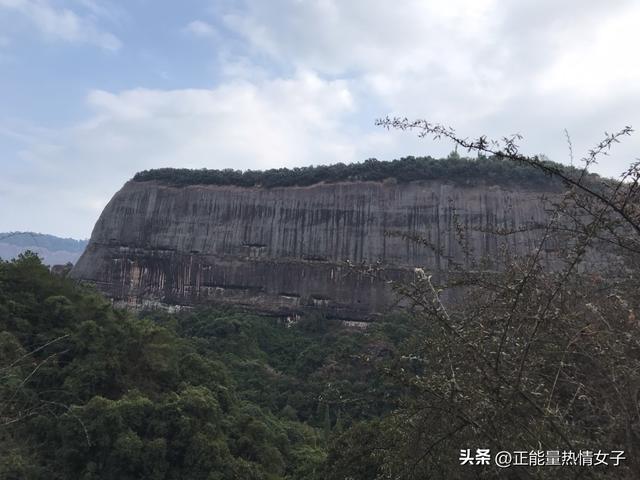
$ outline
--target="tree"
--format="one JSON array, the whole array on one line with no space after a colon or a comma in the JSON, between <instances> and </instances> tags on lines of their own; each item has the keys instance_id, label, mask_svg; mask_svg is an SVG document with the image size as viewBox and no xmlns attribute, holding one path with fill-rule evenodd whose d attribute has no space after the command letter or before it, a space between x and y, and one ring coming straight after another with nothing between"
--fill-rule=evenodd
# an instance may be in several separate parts
<instances>
[{"instance_id":1,"label":"tree","mask_svg":"<svg viewBox=\"0 0 640 480\"><path fill-rule=\"evenodd\" d=\"M154 319L113 308L108 300L88 287L50 272L36 256L28 253L11 262L0 262L0 478L11 480L84 478L89 479L228 479L320 478L315 474L325 455L317 445L322 431L288 418L279 418L263 406L242 397L240 375L232 379L227 365L221 361L214 348L207 352L204 339L178 335L176 330L187 326L168 321L162 326L162 314ZM248 339L254 337L256 350L260 331L269 331L262 321L262 330L252 329L250 320L224 317L216 326L204 314L193 328L209 328L212 334L237 338L212 343L246 355L240 363L260 363L243 360L264 352L247 352Z\"/></svg>"},{"instance_id":2,"label":"tree","mask_svg":"<svg viewBox=\"0 0 640 480\"><path fill-rule=\"evenodd\" d=\"M486 466L460 466L459 450L482 448L498 451L625 451L620 467L596 468L577 465L546 469L510 468L508 478L564 478L595 477L638 478L640 474L640 409L640 325L637 318L640 305L640 227L639 162L634 162L616 181L590 175L588 169L621 138L632 133L630 126L609 135L585 156L582 169L566 168L543 159L520 154L516 135L495 142L483 137L473 140L461 138L450 128L420 120L386 119L376 122L383 127L418 131L421 137L447 138L459 147L537 171L561 182L565 189L551 198L548 224L542 226L541 242L523 257L502 257L500 272L454 270L444 282L436 285L429 272L417 270L414 282L394 287L413 304L417 324L413 340L392 374L407 391L401 408L385 420L377 444L384 457L381 478L491 478L505 473L492 462ZM443 302L443 292L453 288L464 293L465 302ZM512 231L495 231L493 235L513 235Z\"/></svg>"}]
</instances>

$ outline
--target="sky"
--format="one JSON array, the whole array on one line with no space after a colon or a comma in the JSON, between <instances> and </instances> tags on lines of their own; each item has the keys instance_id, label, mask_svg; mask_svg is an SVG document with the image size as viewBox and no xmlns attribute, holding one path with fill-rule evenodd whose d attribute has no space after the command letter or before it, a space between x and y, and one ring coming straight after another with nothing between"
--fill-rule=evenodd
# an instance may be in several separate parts
<instances>
[{"instance_id":1,"label":"sky","mask_svg":"<svg viewBox=\"0 0 640 480\"><path fill-rule=\"evenodd\" d=\"M451 126L463 137L523 135L522 152L543 155L568 164L570 156L565 130L569 132L576 164L607 133L629 126L640 128L640 1L553 0L213 0L0 0L0 231L30 231L87 239L104 206L118 189L138 171L157 167L254 169L359 162L369 158L389 160L406 156L447 156L453 145L375 126L375 119L389 115L423 119ZM592 170L613 177L640 155L640 133L627 138Z\"/></svg>"}]
</instances>

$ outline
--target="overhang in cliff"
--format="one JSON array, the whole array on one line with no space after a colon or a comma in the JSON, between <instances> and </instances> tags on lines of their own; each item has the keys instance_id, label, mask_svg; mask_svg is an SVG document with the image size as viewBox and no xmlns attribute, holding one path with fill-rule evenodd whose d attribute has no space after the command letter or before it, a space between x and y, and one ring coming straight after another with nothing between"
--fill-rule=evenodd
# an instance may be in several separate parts
<instances>
[{"instance_id":1,"label":"overhang in cliff","mask_svg":"<svg viewBox=\"0 0 640 480\"><path fill-rule=\"evenodd\" d=\"M72 272L73 277L94 283L112 299L134 306L160 303L174 305L231 304L279 315L290 315L319 310L334 318L368 320L392 307L395 299L387 283L353 271L347 264L378 264L385 267L388 278L410 278L415 267L446 273L451 261L466 263L464 248L456 238L456 224L471 228L467 246L478 256L496 257L502 243L518 253L533 247L539 234L535 229L500 238L488 232L505 228L514 230L545 221L546 214L539 195L549 188L479 178L472 182L441 179L326 182L278 187L229 185L222 182L193 185L141 177L127 183L108 204L94 228L89 245ZM423 237L432 247L427 248L398 233Z\"/></svg>"}]
</instances>

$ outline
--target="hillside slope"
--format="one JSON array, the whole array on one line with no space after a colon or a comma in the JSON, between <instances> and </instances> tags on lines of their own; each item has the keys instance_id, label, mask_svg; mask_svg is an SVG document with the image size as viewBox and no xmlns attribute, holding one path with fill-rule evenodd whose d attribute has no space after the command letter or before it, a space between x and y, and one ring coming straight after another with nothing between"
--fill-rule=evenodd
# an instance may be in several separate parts
<instances>
[{"instance_id":1,"label":"hillside slope","mask_svg":"<svg viewBox=\"0 0 640 480\"><path fill-rule=\"evenodd\" d=\"M85 240L77 240L69 238L62 238L51 235L31 232L6 232L0 234L0 259L9 260L15 258L20 254L28 250L32 251L40 256L45 264L50 265L54 265L65 264L69 262L76 263L89 241Z\"/></svg>"}]
</instances>

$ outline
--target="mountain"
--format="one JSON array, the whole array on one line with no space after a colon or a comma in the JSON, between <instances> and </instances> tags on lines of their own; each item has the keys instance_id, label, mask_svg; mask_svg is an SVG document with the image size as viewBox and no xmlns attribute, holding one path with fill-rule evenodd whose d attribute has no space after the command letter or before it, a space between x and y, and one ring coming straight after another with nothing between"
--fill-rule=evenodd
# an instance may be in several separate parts
<instances>
[{"instance_id":1,"label":"mountain","mask_svg":"<svg viewBox=\"0 0 640 480\"><path fill-rule=\"evenodd\" d=\"M94 283L112 299L133 306L158 305L232 304L271 314L290 316L316 311L342 320L371 320L394 305L394 297L386 279L412 279L416 266L444 275L457 263L470 267L467 249L473 249L477 257L488 258L485 269L504 247L518 254L530 250L542 234L540 230L526 228L544 222L547 214L539 197L557 192L559 187L540 174L497 159L405 159L391 162L368 161L362 164L250 172L164 169L139 173L112 198L95 225L89 245L71 273L73 277ZM375 264L385 269L385 278L374 278L350 267L355 264ZM466 246L457 241L456 231L461 225L471 229ZM488 232L509 229L516 233L499 237ZM423 245L416 244L415 237L421 237Z\"/></svg>"},{"instance_id":2,"label":"mountain","mask_svg":"<svg viewBox=\"0 0 640 480\"><path fill-rule=\"evenodd\" d=\"M35 252L42 258L44 263L48 265L52 265L65 264L69 262L76 263L89 241L85 240L78 240L70 238L62 238L51 235L31 232L6 232L0 234L0 258L7 260L13 259L23 252L29 250Z\"/></svg>"}]
</instances>

